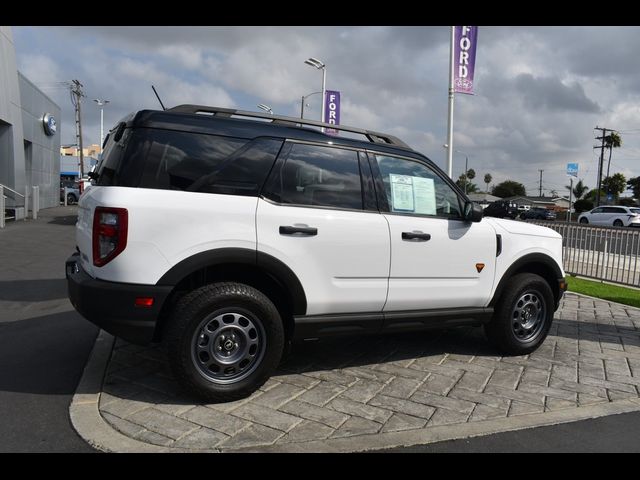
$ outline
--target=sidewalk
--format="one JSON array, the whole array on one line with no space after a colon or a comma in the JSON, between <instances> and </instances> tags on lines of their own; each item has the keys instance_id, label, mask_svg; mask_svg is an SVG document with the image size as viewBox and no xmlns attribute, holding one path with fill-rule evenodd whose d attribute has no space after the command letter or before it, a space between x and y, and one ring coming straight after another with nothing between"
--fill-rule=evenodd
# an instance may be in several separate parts
<instances>
[{"instance_id":1,"label":"sidewalk","mask_svg":"<svg viewBox=\"0 0 640 480\"><path fill-rule=\"evenodd\" d=\"M214 451L347 452L417 444L573 421L582 419L640 410L640 309L568 293L559 307L548 339L534 354L520 357L499 357L487 344L480 329L464 328L391 336L337 338L298 347L260 391L241 401L223 404L200 404L181 393L169 372L160 348L133 346L102 333L70 411L77 431L91 444L106 451Z\"/></svg>"}]
</instances>

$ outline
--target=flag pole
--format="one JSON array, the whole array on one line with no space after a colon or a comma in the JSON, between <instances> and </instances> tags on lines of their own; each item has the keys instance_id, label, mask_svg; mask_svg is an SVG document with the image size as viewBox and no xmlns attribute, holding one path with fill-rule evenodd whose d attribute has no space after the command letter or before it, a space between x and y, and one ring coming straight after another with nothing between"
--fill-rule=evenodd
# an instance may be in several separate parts
<instances>
[{"instance_id":1,"label":"flag pole","mask_svg":"<svg viewBox=\"0 0 640 480\"><path fill-rule=\"evenodd\" d=\"M449 177L453 179L452 173L453 153L453 118L454 96L454 65L455 61L454 57L455 27L451 25L450 55L449 74L449 85L448 108L448 122L447 145L447 172Z\"/></svg>"}]
</instances>

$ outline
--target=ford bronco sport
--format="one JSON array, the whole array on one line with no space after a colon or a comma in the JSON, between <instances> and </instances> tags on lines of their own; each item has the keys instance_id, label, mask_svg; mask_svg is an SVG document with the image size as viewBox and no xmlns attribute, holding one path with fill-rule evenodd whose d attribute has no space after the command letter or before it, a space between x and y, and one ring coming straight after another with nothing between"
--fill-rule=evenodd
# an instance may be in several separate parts
<instances>
[{"instance_id":1,"label":"ford bronco sport","mask_svg":"<svg viewBox=\"0 0 640 480\"><path fill-rule=\"evenodd\" d=\"M80 198L76 231L77 251L65 262L70 301L83 316L116 336L135 343L163 342L175 376L188 390L209 401L228 401L248 396L267 380L278 364L288 342L338 334L364 334L460 325L483 325L488 338L502 353L527 354L544 342L565 287L560 236L551 229L509 220L482 217L482 211L430 160L391 135L336 125L340 136L323 134L320 122L203 106L183 105L164 111L142 110L122 120L108 135L101 163L94 175L94 185Z\"/></svg>"}]
</instances>

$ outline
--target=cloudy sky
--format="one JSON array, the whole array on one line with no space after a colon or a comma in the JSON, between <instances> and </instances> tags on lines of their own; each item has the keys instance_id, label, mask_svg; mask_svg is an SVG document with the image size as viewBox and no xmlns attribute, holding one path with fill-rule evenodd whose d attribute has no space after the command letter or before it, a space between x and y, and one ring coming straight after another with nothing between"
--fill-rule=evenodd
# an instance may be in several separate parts
<instances>
[{"instance_id":1,"label":"cloudy sky","mask_svg":"<svg viewBox=\"0 0 640 480\"><path fill-rule=\"evenodd\" d=\"M100 132L99 109L91 99L104 98L112 101L105 109L105 130L131 111L160 107L150 86L155 84L166 107L189 102L255 111L257 103L269 104L277 114L299 116L301 96L321 89L321 72L303 63L309 57L317 57L327 64L327 88L342 92L341 123L395 134L446 170L446 155L442 144L446 143L449 27L360 27L13 27L19 69L62 107L62 143L74 143L73 111L68 92L55 83L79 78L87 96L83 105L84 143L98 143ZM455 96L454 140L455 148L454 175L463 171L466 153L477 174L492 173L494 184L509 178L523 183L530 195L538 192L539 169L543 169L543 190L565 193L567 162L580 163L580 175L589 187L595 187L598 151L593 149L596 126L619 130L624 145L613 153L611 172L622 172L627 178L640 175L640 62L635 61L640 47L640 27L479 27L474 95ZM320 94L309 97L305 118L320 119Z\"/></svg>"}]
</instances>

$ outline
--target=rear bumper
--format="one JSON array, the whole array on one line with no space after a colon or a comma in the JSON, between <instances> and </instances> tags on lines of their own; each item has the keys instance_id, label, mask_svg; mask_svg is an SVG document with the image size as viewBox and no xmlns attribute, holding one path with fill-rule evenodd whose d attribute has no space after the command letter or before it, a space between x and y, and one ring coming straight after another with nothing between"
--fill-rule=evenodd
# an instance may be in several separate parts
<instances>
[{"instance_id":1,"label":"rear bumper","mask_svg":"<svg viewBox=\"0 0 640 480\"><path fill-rule=\"evenodd\" d=\"M152 341L160 312L165 301L173 287L169 286L142 285L111 282L94 279L83 270L79 258L79 254L75 253L67 259L65 268L68 288L68 295L72 304L81 315L101 328L114 335L136 344L147 344ZM152 307L139 307L134 305L137 297L153 297L154 301Z\"/></svg>"}]
</instances>

